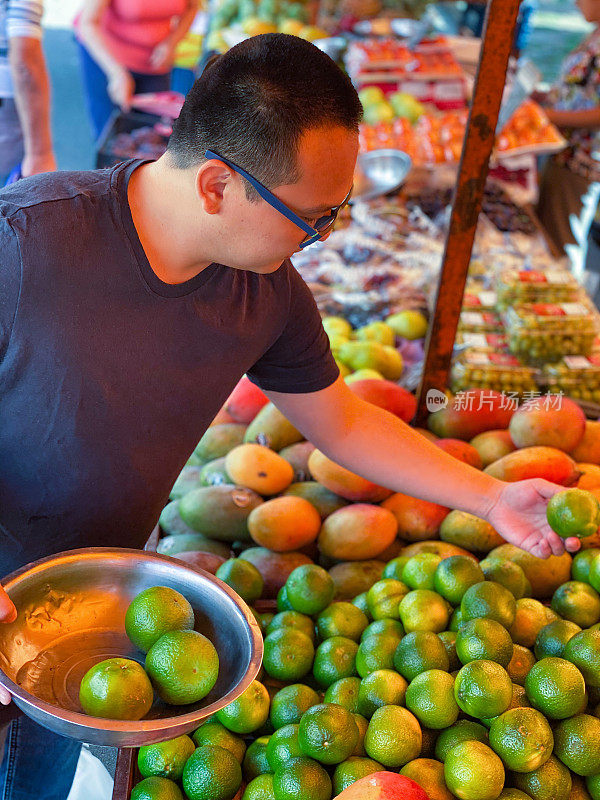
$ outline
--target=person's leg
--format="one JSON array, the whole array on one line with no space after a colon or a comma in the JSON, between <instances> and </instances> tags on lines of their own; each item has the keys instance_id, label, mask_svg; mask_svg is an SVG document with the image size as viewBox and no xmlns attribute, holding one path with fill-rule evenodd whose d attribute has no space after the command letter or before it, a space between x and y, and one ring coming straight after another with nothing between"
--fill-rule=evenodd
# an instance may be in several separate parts
<instances>
[{"instance_id":1,"label":"person's leg","mask_svg":"<svg viewBox=\"0 0 600 800\"><path fill-rule=\"evenodd\" d=\"M22 132L15 103L12 98L1 98L0 103L0 189L4 186L10 174L22 161L24 153Z\"/></svg>"},{"instance_id":2,"label":"person's leg","mask_svg":"<svg viewBox=\"0 0 600 800\"><path fill-rule=\"evenodd\" d=\"M98 139L113 111L117 108L110 99L107 88L108 84L106 76L102 70L81 43L78 42L81 70L87 109L92 126L94 138Z\"/></svg>"},{"instance_id":3,"label":"person's leg","mask_svg":"<svg viewBox=\"0 0 600 800\"><path fill-rule=\"evenodd\" d=\"M0 800L66 800L71 788L81 748L81 743L69 738L60 736L45 729L23 715L11 723L6 740L4 756L0 770Z\"/></svg>"}]
</instances>

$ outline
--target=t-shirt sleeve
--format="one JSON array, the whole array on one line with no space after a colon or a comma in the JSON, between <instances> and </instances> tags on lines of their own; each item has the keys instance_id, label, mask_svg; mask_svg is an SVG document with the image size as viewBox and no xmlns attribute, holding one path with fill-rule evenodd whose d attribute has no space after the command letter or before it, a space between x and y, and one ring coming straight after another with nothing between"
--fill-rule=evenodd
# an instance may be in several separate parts
<instances>
[{"instance_id":1,"label":"t-shirt sleeve","mask_svg":"<svg viewBox=\"0 0 600 800\"><path fill-rule=\"evenodd\" d=\"M43 5L42 0L8 0L6 11L6 34L9 39L19 37L42 39L42 27L41 23L43 11Z\"/></svg>"},{"instance_id":2,"label":"t-shirt sleeve","mask_svg":"<svg viewBox=\"0 0 600 800\"><path fill-rule=\"evenodd\" d=\"M21 261L18 240L7 219L0 213L0 361L2 361L9 343L18 302L21 279Z\"/></svg>"},{"instance_id":3,"label":"t-shirt sleeve","mask_svg":"<svg viewBox=\"0 0 600 800\"><path fill-rule=\"evenodd\" d=\"M289 312L282 332L272 345L247 373L249 378L263 389L284 393L308 393L326 388L334 382L340 374L331 352L328 338L323 328L320 315L313 297L308 287L289 261L283 268L287 269L289 277Z\"/></svg>"}]
</instances>

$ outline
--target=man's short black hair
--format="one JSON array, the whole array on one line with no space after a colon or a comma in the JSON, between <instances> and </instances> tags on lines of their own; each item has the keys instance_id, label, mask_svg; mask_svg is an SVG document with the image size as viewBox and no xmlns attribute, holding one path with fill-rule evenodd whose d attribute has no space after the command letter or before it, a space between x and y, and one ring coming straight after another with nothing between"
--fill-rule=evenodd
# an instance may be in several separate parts
<instances>
[{"instance_id":1,"label":"man's short black hair","mask_svg":"<svg viewBox=\"0 0 600 800\"><path fill-rule=\"evenodd\" d=\"M362 115L362 108L357 93L349 79L330 58L311 43L294 36L274 33L251 37L217 58L196 81L187 96L179 117L175 122L168 149L177 167L186 168L202 163L206 149L211 149L242 167L269 188L298 181L297 151L301 135L310 129L332 125L357 131ZM254 197L253 192L247 184L248 197Z\"/></svg>"}]
</instances>

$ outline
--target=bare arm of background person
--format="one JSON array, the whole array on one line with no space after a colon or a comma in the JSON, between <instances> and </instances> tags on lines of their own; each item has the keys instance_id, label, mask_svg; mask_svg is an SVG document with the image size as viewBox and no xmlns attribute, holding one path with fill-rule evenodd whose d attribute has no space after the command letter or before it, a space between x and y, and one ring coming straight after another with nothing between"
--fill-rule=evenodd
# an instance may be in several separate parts
<instances>
[{"instance_id":1,"label":"bare arm of background person","mask_svg":"<svg viewBox=\"0 0 600 800\"><path fill-rule=\"evenodd\" d=\"M198 0L188 0L185 11L176 21L168 37L155 48L150 59L153 67L157 69L162 68L166 71L171 69L173 65L175 49L180 41L185 37L191 26L198 12Z\"/></svg>"},{"instance_id":2,"label":"bare arm of background person","mask_svg":"<svg viewBox=\"0 0 600 800\"><path fill-rule=\"evenodd\" d=\"M7 11L7 33L9 40L9 58L13 83L15 102L23 135L25 153L22 166L22 174L26 176L57 169L52 146L50 115L50 93L49 80L42 45L41 17L42 13L42 0L9 0Z\"/></svg>"},{"instance_id":3,"label":"bare arm of background person","mask_svg":"<svg viewBox=\"0 0 600 800\"><path fill-rule=\"evenodd\" d=\"M17 615L17 611L14 605L2 587L0 585L0 623L9 623L14 621ZM11 695L4 687L0 686L0 703L7 706L11 701Z\"/></svg>"},{"instance_id":4,"label":"bare arm of background person","mask_svg":"<svg viewBox=\"0 0 600 800\"><path fill-rule=\"evenodd\" d=\"M111 0L86 0L82 10L79 25L79 37L87 50L106 75L108 83L108 92L112 101L124 110L129 110L135 87L134 79L128 69L117 61L110 52L103 37L100 23L104 11L109 4Z\"/></svg>"}]
</instances>

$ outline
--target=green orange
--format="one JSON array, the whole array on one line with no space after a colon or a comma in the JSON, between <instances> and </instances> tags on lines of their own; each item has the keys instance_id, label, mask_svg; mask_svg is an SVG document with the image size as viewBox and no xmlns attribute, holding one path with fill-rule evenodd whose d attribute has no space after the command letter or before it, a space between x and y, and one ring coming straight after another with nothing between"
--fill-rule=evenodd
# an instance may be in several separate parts
<instances>
[{"instance_id":1,"label":"green orange","mask_svg":"<svg viewBox=\"0 0 600 800\"><path fill-rule=\"evenodd\" d=\"M356 670L359 676L363 678L370 673L380 669L392 669L394 657L399 641L396 633L383 633L373 635L366 638L361 641L356 656Z\"/></svg>"},{"instance_id":2,"label":"green orange","mask_svg":"<svg viewBox=\"0 0 600 800\"><path fill-rule=\"evenodd\" d=\"M596 590L586 583L575 581L568 581L557 588L552 598L551 605L552 609L563 618L571 621L583 628L589 628L600 620L600 596Z\"/></svg>"},{"instance_id":3,"label":"green orange","mask_svg":"<svg viewBox=\"0 0 600 800\"><path fill-rule=\"evenodd\" d=\"M363 632L369 624L367 616L359 609L351 603L345 602L337 602L331 604L319 614L316 623L317 630L322 640L335 636L341 636L358 642Z\"/></svg>"},{"instance_id":4,"label":"green orange","mask_svg":"<svg viewBox=\"0 0 600 800\"><path fill-rule=\"evenodd\" d=\"M165 632L177 630L191 630L194 626L194 614L191 604L181 593L169 587L161 586L155 586L147 589L138 594L129 605L125 617L125 629L128 637L135 645L146 653Z\"/></svg>"},{"instance_id":5,"label":"green orange","mask_svg":"<svg viewBox=\"0 0 600 800\"><path fill-rule=\"evenodd\" d=\"M391 619L399 619L399 606L401 601L408 593L409 589L403 582L388 578L377 582L367 591L367 602L370 614L374 620Z\"/></svg>"},{"instance_id":6,"label":"green orange","mask_svg":"<svg viewBox=\"0 0 600 800\"><path fill-rule=\"evenodd\" d=\"M584 677L576 666L565 659L553 657L547 657L534 664L525 680L525 688L529 699L533 706L551 719L565 719L581 712L586 703L586 691Z\"/></svg>"},{"instance_id":7,"label":"green orange","mask_svg":"<svg viewBox=\"0 0 600 800\"><path fill-rule=\"evenodd\" d=\"M229 751L217 746L204 746L196 749L186 763L183 772L182 785L189 800L231 800L237 792L242 782L242 773L240 764L233 754Z\"/></svg>"},{"instance_id":8,"label":"green orange","mask_svg":"<svg viewBox=\"0 0 600 800\"><path fill-rule=\"evenodd\" d=\"M389 705L377 709L370 720L364 743L365 750L368 756L391 769L398 769L419 756L422 748L422 732L417 718L409 711L401 706Z\"/></svg>"},{"instance_id":9,"label":"green orange","mask_svg":"<svg viewBox=\"0 0 600 800\"><path fill-rule=\"evenodd\" d=\"M147 777L140 782L133 788L130 796L130 800L183 800L183 795L176 783L169 779L161 777Z\"/></svg>"},{"instance_id":10,"label":"green orange","mask_svg":"<svg viewBox=\"0 0 600 800\"><path fill-rule=\"evenodd\" d=\"M583 777L600 774L600 721L597 717L586 714L580 714L559 722L554 729L554 755L558 758L573 772Z\"/></svg>"},{"instance_id":11,"label":"green orange","mask_svg":"<svg viewBox=\"0 0 600 800\"><path fill-rule=\"evenodd\" d=\"M312 800L331 800L332 788L331 779L323 767L315 760L305 757L290 760L275 772L273 779L273 786L276 800L298 800L298 798L308 798Z\"/></svg>"},{"instance_id":12,"label":"green orange","mask_svg":"<svg viewBox=\"0 0 600 800\"><path fill-rule=\"evenodd\" d=\"M563 657L564 652L566 645L571 638L581 631L581 627L568 620L558 619L548 624L541 629L537 635L534 648L534 652L537 659L541 659L548 656Z\"/></svg>"},{"instance_id":13,"label":"green orange","mask_svg":"<svg viewBox=\"0 0 600 800\"><path fill-rule=\"evenodd\" d=\"M505 779L505 771L501 760L490 747L478 741L465 741L455 746L447 755L444 765L444 774L446 783L450 791L461 800L496 800L503 788Z\"/></svg>"},{"instance_id":14,"label":"green orange","mask_svg":"<svg viewBox=\"0 0 600 800\"><path fill-rule=\"evenodd\" d=\"M323 687L327 687L341 679L356 675L356 657L359 646L354 640L339 636L332 636L321 643L315 653L313 668L313 674L318 683Z\"/></svg>"},{"instance_id":15,"label":"green orange","mask_svg":"<svg viewBox=\"0 0 600 800\"><path fill-rule=\"evenodd\" d=\"M266 756L271 772L274 772L288 761L294 758L301 757L303 754L300 748L298 736L299 725L295 724L289 724L280 728L271 735L268 742L266 750Z\"/></svg>"},{"instance_id":16,"label":"green orange","mask_svg":"<svg viewBox=\"0 0 600 800\"><path fill-rule=\"evenodd\" d=\"M331 602L335 593L335 585L333 579L325 569L313 564L307 564L296 568L289 576L285 585L287 599L294 610L310 616L318 614L326 608Z\"/></svg>"},{"instance_id":17,"label":"green orange","mask_svg":"<svg viewBox=\"0 0 600 800\"><path fill-rule=\"evenodd\" d=\"M545 763L551 756L554 742L552 731L545 717L538 711L532 708L516 708L507 711L495 719L490 726L489 739L490 746L500 756L506 767L512 771L526 773L537 769Z\"/></svg>"},{"instance_id":18,"label":"green orange","mask_svg":"<svg viewBox=\"0 0 600 800\"><path fill-rule=\"evenodd\" d=\"M383 669L372 672L361 680L358 695L358 712L369 720L377 709L386 705L404 705L408 683L403 677L393 670Z\"/></svg>"},{"instance_id":19,"label":"green orange","mask_svg":"<svg viewBox=\"0 0 600 800\"><path fill-rule=\"evenodd\" d=\"M432 553L423 552L410 558L405 565L402 574L402 582L406 584L410 589L434 589L434 577L437 568L441 561L440 557Z\"/></svg>"},{"instance_id":20,"label":"green orange","mask_svg":"<svg viewBox=\"0 0 600 800\"><path fill-rule=\"evenodd\" d=\"M431 669L437 669L445 671L449 670L449 658L443 642L437 634L430 631L414 631L405 635L398 645L394 654L393 663L395 668L409 683L419 674Z\"/></svg>"},{"instance_id":21,"label":"green orange","mask_svg":"<svg viewBox=\"0 0 600 800\"><path fill-rule=\"evenodd\" d=\"M250 685L237 699L217 712L217 720L228 729L237 734L246 735L262 727L269 717L270 698L267 690L263 684L255 679Z\"/></svg>"},{"instance_id":22,"label":"green orange","mask_svg":"<svg viewBox=\"0 0 600 800\"><path fill-rule=\"evenodd\" d=\"M234 558L228 560L219 566L215 574L218 578L228 585L247 603L252 603L262 595L264 584L261 574L255 566L249 562L242 559Z\"/></svg>"},{"instance_id":23,"label":"green orange","mask_svg":"<svg viewBox=\"0 0 600 800\"><path fill-rule=\"evenodd\" d=\"M456 634L456 652L458 657L463 665L472 661L483 659L491 660L507 667L513 655L513 643L509 634L504 626L492 619L483 618L470 620L464 624Z\"/></svg>"},{"instance_id":24,"label":"green orange","mask_svg":"<svg viewBox=\"0 0 600 800\"><path fill-rule=\"evenodd\" d=\"M261 774L270 773L270 768L266 755L266 750L269 739L268 735L257 739L248 746L242 765L244 779L249 782Z\"/></svg>"},{"instance_id":25,"label":"green orange","mask_svg":"<svg viewBox=\"0 0 600 800\"><path fill-rule=\"evenodd\" d=\"M215 685L219 672L219 658L215 648L208 638L193 630L177 630L166 633L151 647L146 656L145 669L162 699L169 704L183 705L196 702L206 696Z\"/></svg>"},{"instance_id":26,"label":"green orange","mask_svg":"<svg viewBox=\"0 0 600 800\"><path fill-rule=\"evenodd\" d=\"M327 765L337 764L347 759L352 753L358 741L359 732L352 714L342 707L334 704L319 704L308 710L303 716L299 725L299 741L302 752L307 756Z\"/></svg>"},{"instance_id":27,"label":"green orange","mask_svg":"<svg viewBox=\"0 0 600 800\"><path fill-rule=\"evenodd\" d=\"M581 672L588 687L600 688L600 630L587 630L577 633L569 639L564 648L564 658L574 664Z\"/></svg>"},{"instance_id":28,"label":"green orange","mask_svg":"<svg viewBox=\"0 0 600 800\"><path fill-rule=\"evenodd\" d=\"M263 667L269 676L287 682L294 682L299 680L309 673L312 667L314 658L314 648L312 640L304 633L298 630L285 628L280 628L267 635L264 641Z\"/></svg>"},{"instance_id":29,"label":"green orange","mask_svg":"<svg viewBox=\"0 0 600 800\"><path fill-rule=\"evenodd\" d=\"M185 735L164 742L140 747L138 754L138 767L140 774L144 777L158 776L176 781L181 778L184 766L187 760L195 750L195 744L189 736Z\"/></svg>"},{"instance_id":30,"label":"green orange","mask_svg":"<svg viewBox=\"0 0 600 800\"><path fill-rule=\"evenodd\" d=\"M447 602L438 593L425 589L418 589L410 592L401 600L399 608L400 619L407 633L414 631L430 631L436 633L446 629L450 618L451 608Z\"/></svg>"},{"instance_id":31,"label":"green orange","mask_svg":"<svg viewBox=\"0 0 600 800\"><path fill-rule=\"evenodd\" d=\"M147 714L153 704L153 690L148 676L140 664L130 659L112 658L103 661L90 668L82 678L79 693L79 699L84 712L91 716L109 719L128 720L140 720Z\"/></svg>"},{"instance_id":32,"label":"green orange","mask_svg":"<svg viewBox=\"0 0 600 800\"><path fill-rule=\"evenodd\" d=\"M275 730L288 724L298 724L303 714L314 705L319 704L319 697L316 691L310 687L303 684L292 684L284 687L275 694L271 700L270 715L271 722Z\"/></svg>"},{"instance_id":33,"label":"green orange","mask_svg":"<svg viewBox=\"0 0 600 800\"><path fill-rule=\"evenodd\" d=\"M277 630L284 629L294 629L306 634L314 642L315 632L314 624L311 617L293 610L279 612L274 616L268 625L266 631L267 636Z\"/></svg>"},{"instance_id":34,"label":"green orange","mask_svg":"<svg viewBox=\"0 0 600 800\"><path fill-rule=\"evenodd\" d=\"M413 679L406 690L406 706L417 718L422 725L434 730L446 729L456 722L460 711L454 695L454 679L448 673L434 669L422 673Z\"/></svg>"},{"instance_id":35,"label":"green orange","mask_svg":"<svg viewBox=\"0 0 600 800\"><path fill-rule=\"evenodd\" d=\"M241 800L276 800L273 786L274 776L271 774L261 774L253 778L247 786L242 796Z\"/></svg>"},{"instance_id":36,"label":"green orange","mask_svg":"<svg viewBox=\"0 0 600 800\"><path fill-rule=\"evenodd\" d=\"M563 538L572 537L584 538L594 534L600 525L600 506L595 496L590 491L574 488L570 488L557 493L550 500L547 507L547 519L551 528Z\"/></svg>"},{"instance_id":37,"label":"green orange","mask_svg":"<svg viewBox=\"0 0 600 800\"><path fill-rule=\"evenodd\" d=\"M358 713L359 701L359 694L361 682L360 678L356 677L346 677L338 680L327 688L323 700L326 703L333 703L342 706L352 713ZM320 702L318 698L312 705L318 704Z\"/></svg>"},{"instance_id":38,"label":"green orange","mask_svg":"<svg viewBox=\"0 0 600 800\"><path fill-rule=\"evenodd\" d=\"M193 733L192 738L196 746L212 745L221 747L228 750L233 753L240 763L243 761L246 751L246 745L243 739L236 735L215 718L211 718L205 722Z\"/></svg>"},{"instance_id":39,"label":"green orange","mask_svg":"<svg viewBox=\"0 0 600 800\"><path fill-rule=\"evenodd\" d=\"M369 775L383 770L383 765L369 758L352 756L343 762L337 765L333 777L333 786L334 796L336 796L355 782L360 779Z\"/></svg>"},{"instance_id":40,"label":"green orange","mask_svg":"<svg viewBox=\"0 0 600 800\"><path fill-rule=\"evenodd\" d=\"M455 698L462 711L473 717L481 719L497 716L505 712L511 704L513 693L512 683L505 669L497 663L487 660L471 661L460 669L455 680Z\"/></svg>"},{"instance_id":41,"label":"green orange","mask_svg":"<svg viewBox=\"0 0 600 800\"><path fill-rule=\"evenodd\" d=\"M514 595L502 585L493 581L484 581L469 588L465 593L461 602L462 617L465 622L477 618L489 618L495 620L508 629L512 626L516 613L516 601Z\"/></svg>"},{"instance_id":42,"label":"green orange","mask_svg":"<svg viewBox=\"0 0 600 800\"><path fill-rule=\"evenodd\" d=\"M572 783L569 771L556 757L552 756L546 763L537 769L527 773L513 773L513 781L517 788L525 793L534 800L569 800Z\"/></svg>"},{"instance_id":43,"label":"green orange","mask_svg":"<svg viewBox=\"0 0 600 800\"><path fill-rule=\"evenodd\" d=\"M453 606L459 605L465 592L472 586L484 580L484 575L479 565L471 557L456 555L442 560L436 568L433 588Z\"/></svg>"},{"instance_id":44,"label":"green orange","mask_svg":"<svg viewBox=\"0 0 600 800\"><path fill-rule=\"evenodd\" d=\"M436 741L435 750L436 758L443 762L454 746L466 741L477 741L488 744L488 731L484 726L471 720L459 720L451 726L440 733Z\"/></svg>"}]
</instances>

